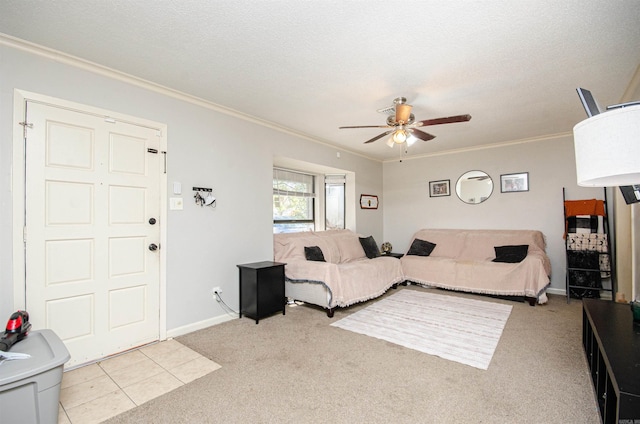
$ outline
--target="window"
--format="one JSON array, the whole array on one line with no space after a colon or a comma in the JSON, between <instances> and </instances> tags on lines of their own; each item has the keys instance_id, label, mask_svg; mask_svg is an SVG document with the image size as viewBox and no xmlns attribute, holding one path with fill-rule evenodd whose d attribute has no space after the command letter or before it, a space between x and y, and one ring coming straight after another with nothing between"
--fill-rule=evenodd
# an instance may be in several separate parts
<instances>
[{"instance_id":1,"label":"window","mask_svg":"<svg viewBox=\"0 0 640 424\"><path fill-rule=\"evenodd\" d=\"M345 184L346 180L345 175L325 175L325 230L336 229L345 229Z\"/></svg>"},{"instance_id":2,"label":"window","mask_svg":"<svg viewBox=\"0 0 640 424\"><path fill-rule=\"evenodd\" d=\"M298 232L303 231L311 231L315 229L315 178L313 175L277 168L273 168L273 213L274 233Z\"/></svg>"}]
</instances>

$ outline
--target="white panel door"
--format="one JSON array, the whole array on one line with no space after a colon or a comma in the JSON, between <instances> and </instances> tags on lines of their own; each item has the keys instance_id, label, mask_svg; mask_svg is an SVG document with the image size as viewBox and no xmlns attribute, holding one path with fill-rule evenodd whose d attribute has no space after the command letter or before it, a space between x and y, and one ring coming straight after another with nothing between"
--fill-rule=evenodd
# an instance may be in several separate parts
<instances>
[{"instance_id":1,"label":"white panel door","mask_svg":"<svg viewBox=\"0 0 640 424\"><path fill-rule=\"evenodd\" d=\"M27 122L33 126L27 132L26 147L25 230L26 250L26 304L34 329L51 328L64 342L72 355L68 367L85 363L159 339L160 257L157 248L160 238L160 159L158 130L35 102L27 102Z\"/></svg>"}]
</instances>

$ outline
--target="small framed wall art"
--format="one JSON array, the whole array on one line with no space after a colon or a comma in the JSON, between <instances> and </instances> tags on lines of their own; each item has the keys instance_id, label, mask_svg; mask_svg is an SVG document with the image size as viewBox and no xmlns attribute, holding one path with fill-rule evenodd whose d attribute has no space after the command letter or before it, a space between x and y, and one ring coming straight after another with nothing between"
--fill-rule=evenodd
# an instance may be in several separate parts
<instances>
[{"instance_id":1,"label":"small framed wall art","mask_svg":"<svg viewBox=\"0 0 640 424\"><path fill-rule=\"evenodd\" d=\"M361 194L360 199L360 205L361 209L377 209L378 207L378 197L375 195Z\"/></svg>"},{"instance_id":2,"label":"small framed wall art","mask_svg":"<svg viewBox=\"0 0 640 424\"><path fill-rule=\"evenodd\" d=\"M501 186L501 192L505 193L510 192L518 192L529 191L528 172L524 172L522 173L504 174L500 176Z\"/></svg>"},{"instance_id":3,"label":"small framed wall art","mask_svg":"<svg viewBox=\"0 0 640 424\"><path fill-rule=\"evenodd\" d=\"M437 181L429 181L429 193L430 197L450 196L450 180L441 180Z\"/></svg>"}]
</instances>

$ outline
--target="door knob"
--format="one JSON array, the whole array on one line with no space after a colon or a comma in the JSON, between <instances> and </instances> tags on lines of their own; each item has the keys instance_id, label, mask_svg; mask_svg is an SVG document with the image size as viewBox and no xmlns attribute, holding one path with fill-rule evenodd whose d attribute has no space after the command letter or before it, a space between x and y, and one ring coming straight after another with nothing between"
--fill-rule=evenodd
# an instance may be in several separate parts
<instances>
[{"instance_id":1,"label":"door knob","mask_svg":"<svg viewBox=\"0 0 640 424\"><path fill-rule=\"evenodd\" d=\"M157 223L155 222L157 222L155 218L151 217L153 218L150 218L148 222L149 222L149 224L153 225Z\"/></svg>"},{"instance_id":2,"label":"door knob","mask_svg":"<svg viewBox=\"0 0 640 424\"><path fill-rule=\"evenodd\" d=\"M156 244L153 243L148 246L148 247L150 251L155 251L159 248L158 247Z\"/></svg>"}]
</instances>

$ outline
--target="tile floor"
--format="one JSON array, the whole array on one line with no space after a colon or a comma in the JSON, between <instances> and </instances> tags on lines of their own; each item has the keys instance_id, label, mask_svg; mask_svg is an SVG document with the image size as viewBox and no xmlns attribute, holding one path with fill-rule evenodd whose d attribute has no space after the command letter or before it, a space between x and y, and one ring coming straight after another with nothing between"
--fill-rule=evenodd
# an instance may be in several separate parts
<instances>
[{"instance_id":1,"label":"tile floor","mask_svg":"<svg viewBox=\"0 0 640 424\"><path fill-rule=\"evenodd\" d=\"M64 373L61 385L58 424L85 424L101 422L179 387L220 368L220 366L176 341L170 340L148 346Z\"/></svg>"}]
</instances>

